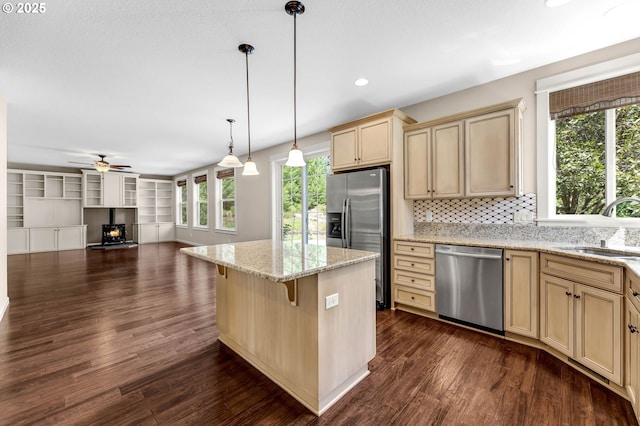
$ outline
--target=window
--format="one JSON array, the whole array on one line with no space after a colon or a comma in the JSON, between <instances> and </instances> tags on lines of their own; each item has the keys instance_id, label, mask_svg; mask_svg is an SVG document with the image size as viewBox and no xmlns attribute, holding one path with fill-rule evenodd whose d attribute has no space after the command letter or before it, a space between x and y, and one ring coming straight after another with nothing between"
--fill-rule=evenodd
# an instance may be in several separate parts
<instances>
[{"instance_id":1,"label":"window","mask_svg":"<svg viewBox=\"0 0 640 426\"><path fill-rule=\"evenodd\" d=\"M226 231L236 231L235 191L235 169L221 169L216 172L216 203L217 207L216 212L216 229Z\"/></svg>"},{"instance_id":2,"label":"window","mask_svg":"<svg viewBox=\"0 0 640 426\"><path fill-rule=\"evenodd\" d=\"M538 81L537 101L538 115L538 218L543 224L545 220L561 220L589 224L604 219L600 214L608 204L621 197L640 197L640 71L640 54L570 72ZM640 205L636 203L620 203L613 215L618 218L640 218Z\"/></svg>"},{"instance_id":3,"label":"window","mask_svg":"<svg viewBox=\"0 0 640 426\"><path fill-rule=\"evenodd\" d=\"M208 199L207 176L207 172L198 172L194 174L194 227L203 228L208 228Z\"/></svg>"},{"instance_id":4,"label":"window","mask_svg":"<svg viewBox=\"0 0 640 426\"><path fill-rule=\"evenodd\" d=\"M188 226L188 203L187 184L187 180L185 176L179 178L175 181L177 186L176 195L176 226Z\"/></svg>"},{"instance_id":5,"label":"window","mask_svg":"<svg viewBox=\"0 0 640 426\"><path fill-rule=\"evenodd\" d=\"M330 170L330 163L328 154L312 157L306 156L307 167L288 167L282 162L278 164L280 175L281 194L280 211L280 238L284 241L303 241L309 243L326 245L326 178Z\"/></svg>"}]
</instances>

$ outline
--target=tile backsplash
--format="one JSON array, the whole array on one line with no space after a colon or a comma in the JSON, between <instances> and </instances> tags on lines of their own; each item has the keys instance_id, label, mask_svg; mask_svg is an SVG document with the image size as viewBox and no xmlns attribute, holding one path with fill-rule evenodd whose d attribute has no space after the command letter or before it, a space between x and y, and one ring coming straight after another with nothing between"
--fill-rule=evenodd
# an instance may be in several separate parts
<instances>
[{"instance_id":1,"label":"tile backsplash","mask_svg":"<svg viewBox=\"0 0 640 426\"><path fill-rule=\"evenodd\" d=\"M448 223L479 224L527 224L534 225L534 221L536 209L536 194L532 193L517 197L491 198L454 199L414 200L414 222L419 223L427 222ZM524 217L521 222L514 222L514 213Z\"/></svg>"}]
</instances>

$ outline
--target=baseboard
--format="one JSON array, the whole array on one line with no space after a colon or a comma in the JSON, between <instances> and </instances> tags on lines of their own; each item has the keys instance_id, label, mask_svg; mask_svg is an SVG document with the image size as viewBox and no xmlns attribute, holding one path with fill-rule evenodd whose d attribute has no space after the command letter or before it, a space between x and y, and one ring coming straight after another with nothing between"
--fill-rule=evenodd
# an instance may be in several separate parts
<instances>
[{"instance_id":1,"label":"baseboard","mask_svg":"<svg viewBox=\"0 0 640 426\"><path fill-rule=\"evenodd\" d=\"M4 317L4 315L8 309L9 305L9 299L7 296L0 304L0 323L3 319Z\"/></svg>"}]
</instances>

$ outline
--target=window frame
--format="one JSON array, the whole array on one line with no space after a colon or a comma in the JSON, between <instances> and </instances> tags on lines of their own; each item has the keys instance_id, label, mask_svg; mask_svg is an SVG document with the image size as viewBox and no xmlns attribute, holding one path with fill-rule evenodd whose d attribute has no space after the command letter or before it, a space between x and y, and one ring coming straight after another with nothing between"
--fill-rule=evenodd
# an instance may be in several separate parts
<instances>
[{"instance_id":1,"label":"window frame","mask_svg":"<svg viewBox=\"0 0 640 426\"><path fill-rule=\"evenodd\" d=\"M226 167L218 167L214 169L214 177L216 181L215 186L215 231L220 233L237 234L238 225L237 221L238 217L237 204L237 177L236 168L231 168L234 174L233 178L234 186L234 197L233 199L235 211L234 216L234 228L228 228L223 226L224 221L222 216L223 210L223 203L232 199L223 199L222 196L223 191L222 184L223 179L218 179L217 175L219 171L229 169Z\"/></svg>"},{"instance_id":2,"label":"window frame","mask_svg":"<svg viewBox=\"0 0 640 426\"><path fill-rule=\"evenodd\" d=\"M193 172L191 175L193 186L192 192L193 198L193 229L201 229L205 230L209 228L209 220L210 216L209 211L210 203L208 170L200 170L202 171ZM204 175L207 179L207 198L206 202L207 206L207 212L206 225L200 225L200 206L201 202L200 197L200 184L195 184L195 178Z\"/></svg>"},{"instance_id":3,"label":"window frame","mask_svg":"<svg viewBox=\"0 0 640 426\"><path fill-rule=\"evenodd\" d=\"M175 223L176 227L181 228L188 228L189 208L189 190L188 192L189 183L188 176L184 175L174 178L174 186L177 188L175 194L175 206L176 210ZM187 208L187 223L182 223L182 192L181 187L177 183L183 179L186 183L184 187L186 191L187 195L187 201L184 202Z\"/></svg>"},{"instance_id":4,"label":"window frame","mask_svg":"<svg viewBox=\"0 0 640 426\"><path fill-rule=\"evenodd\" d=\"M565 89L640 71L640 53L577 69L542 79L536 80L536 127L537 135L536 139L537 153L536 157L537 165L537 221L539 225L576 226L625 226L640 227L640 218L612 218L599 215L558 215L554 212L556 207L555 154L555 120L549 120L549 93ZM607 184L606 195L608 201L610 196L616 197L614 192ZM615 157L608 156L606 165L608 169Z\"/></svg>"}]
</instances>

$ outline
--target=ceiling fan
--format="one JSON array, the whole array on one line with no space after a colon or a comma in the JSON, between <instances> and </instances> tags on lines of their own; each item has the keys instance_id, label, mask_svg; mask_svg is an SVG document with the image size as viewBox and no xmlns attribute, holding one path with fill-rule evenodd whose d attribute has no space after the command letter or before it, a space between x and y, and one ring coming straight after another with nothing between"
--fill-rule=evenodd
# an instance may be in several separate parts
<instances>
[{"instance_id":1,"label":"ceiling fan","mask_svg":"<svg viewBox=\"0 0 640 426\"><path fill-rule=\"evenodd\" d=\"M93 164L76 162L70 160L69 163L80 164L92 166L99 172L104 173L110 170L121 170L125 168L129 168L132 166L126 165L113 165L105 160L106 155L97 154L100 158L99 160L95 160Z\"/></svg>"}]
</instances>

